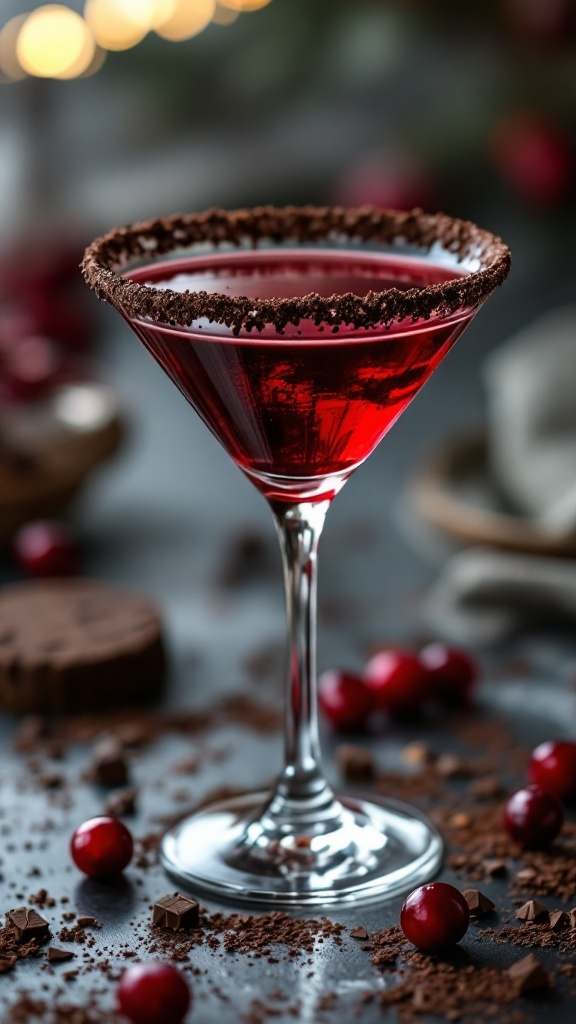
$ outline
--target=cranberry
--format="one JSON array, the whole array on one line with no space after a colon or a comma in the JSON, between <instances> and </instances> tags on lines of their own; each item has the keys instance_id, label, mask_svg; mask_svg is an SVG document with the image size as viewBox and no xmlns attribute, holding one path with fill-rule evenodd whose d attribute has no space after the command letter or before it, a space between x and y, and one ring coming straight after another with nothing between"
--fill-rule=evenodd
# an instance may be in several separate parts
<instances>
[{"instance_id":1,"label":"cranberry","mask_svg":"<svg viewBox=\"0 0 576 1024\"><path fill-rule=\"evenodd\" d=\"M549 741L541 744L532 752L529 768L530 781L563 797L573 797L576 793L576 743L568 741Z\"/></svg>"},{"instance_id":2,"label":"cranberry","mask_svg":"<svg viewBox=\"0 0 576 1024\"><path fill-rule=\"evenodd\" d=\"M319 679L318 690L319 706L326 717L336 729L345 732L362 731L366 726L368 719L374 708L374 702L372 693L366 686L362 678L351 673L343 671L332 670L323 673Z\"/></svg>"},{"instance_id":3,"label":"cranberry","mask_svg":"<svg viewBox=\"0 0 576 1024\"><path fill-rule=\"evenodd\" d=\"M135 1024L181 1024L191 1003L190 989L181 972L169 964L158 962L137 963L124 971L119 984L117 994L120 1012Z\"/></svg>"},{"instance_id":4,"label":"cranberry","mask_svg":"<svg viewBox=\"0 0 576 1024\"><path fill-rule=\"evenodd\" d=\"M501 174L522 198L536 205L549 206L562 202L571 194L575 173L574 155L565 137L552 125L532 113L514 113L499 123L494 130L491 141L491 152L494 163Z\"/></svg>"},{"instance_id":5,"label":"cranberry","mask_svg":"<svg viewBox=\"0 0 576 1024\"><path fill-rule=\"evenodd\" d=\"M3 348L4 373L8 383L11 396L15 401L32 401L40 397L57 383L62 364L61 350L52 338L36 335L16 339L9 349Z\"/></svg>"},{"instance_id":6,"label":"cranberry","mask_svg":"<svg viewBox=\"0 0 576 1024\"><path fill-rule=\"evenodd\" d=\"M94 878L115 876L122 872L131 860L133 851L133 842L131 834L124 824L116 818L102 816L87 820L75 830L71 842L71 855L77 867L89 877Z\"/></svg>"},{"instance_id":7,"label":"cranberry","mask_svg":"<svg viewBox=\"0 0 576 1024\"><path fill-rule=\"evenodd\" d=\"M559 833L564 819L562 804L556 795L534 784L518 791L507 802L505 810L505 826L511 838L525 849L542 849L548 846Z\"/></svg>"},{"instance_id":8,"label":"cranberry","mask_svg":"<svg viewBox=\"0 0 576 1024\"><path fill-rule=\"evenodd\" d=\"M428 673L431 692L431 696L443 703L447 704L464 702L470 699L474 685L478 675L477 666L471 657L462 650L436 641L426 646L420 651L419 658L421 663Z\"/></svg>"},{"instance_id":9,"label":"cranberry","mask_svg":"<svg viewBox=\"0 0 576 1024\"><path fill-rule=\"evenodd\" d=\"M419 887L409 894L401 908L400 924L405 937L417 947L426 952L434 952L453 945L460 941L467 931L470 916L468 904L461 892L453 886L443 882L433 882Z\"/></svg>"},{"instance_id":10,"label":"cranberry","mask_svg":"<svg viewBox=\"0 0 576 1024\"><path fill-rule=\"evenodd\" d=\"M79 550L77 542L72 532L65 524L50 520L38 520L25 525L17 531L13 544L14 553L19 564L28 575L36 577L75 575L79 568Z\"/></svg>"},{"instance_id":11,"label":"cranberry","mask_svg":"<svg viewBox=\"0 0 576 1024\"><path fill-rule=\"evenodd\" d=\"M427 695L427 674L416 655L397 649L388 649L375 654L366 665L364 676L365 685L372 691L377 706L391 714L405 714L413 711L422 704Z\"/></svg>"}]
</instances>

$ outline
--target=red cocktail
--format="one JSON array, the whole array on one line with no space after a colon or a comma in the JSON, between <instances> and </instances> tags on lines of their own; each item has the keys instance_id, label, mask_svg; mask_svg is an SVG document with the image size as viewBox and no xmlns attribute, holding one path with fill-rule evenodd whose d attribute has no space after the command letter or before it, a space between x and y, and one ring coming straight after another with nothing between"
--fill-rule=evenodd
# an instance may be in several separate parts
<instances>
[{"instance_id":1,"label":"red cocktail","mask_svg":"<svg viewBox=\"0 0 576 1024\"><path fill-rule=\"evenodd\" d=\"M272 795L249 796L210 807L175 827L163 840L163 863L179 881L221 897L287 904L312 904L364 899L403 891L432 876L441 859L442 841L431 824L420 812L391 800L371 801L335 796L321 770L316 716L315 629L317 544L328 507L353 470L364 461L431 374L492 290L504 280L509 268L509 252L500 240L470 224L445 217L380 210L263 209L172 218L117 230L89 247L83 273L100 296L113 303L245 474L268 500L276 521L284 562L290 644L287 679L285 768Z\"/></svg>"}]
</instances>

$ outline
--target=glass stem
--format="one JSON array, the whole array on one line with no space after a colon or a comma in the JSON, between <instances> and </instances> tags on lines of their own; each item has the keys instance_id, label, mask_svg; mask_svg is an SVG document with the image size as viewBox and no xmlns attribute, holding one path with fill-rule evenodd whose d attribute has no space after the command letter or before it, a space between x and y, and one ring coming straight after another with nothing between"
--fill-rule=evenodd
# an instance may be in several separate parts
<instances>
[{"instance_id":1,"label":"glass stem","mask_svg":"<svg viewBox=\"0 0 576 1024\"><path fill-rule=\"evenodd\" d=\"M272 504L272 508L279 536L283 561L289 640L285 714L285 765L266 812L284 832L305 835L323 834L339 826L344 811L322 773L318 730L316 668L317 547L330 501L289 505Z\"/></svg>"}]
</instances>

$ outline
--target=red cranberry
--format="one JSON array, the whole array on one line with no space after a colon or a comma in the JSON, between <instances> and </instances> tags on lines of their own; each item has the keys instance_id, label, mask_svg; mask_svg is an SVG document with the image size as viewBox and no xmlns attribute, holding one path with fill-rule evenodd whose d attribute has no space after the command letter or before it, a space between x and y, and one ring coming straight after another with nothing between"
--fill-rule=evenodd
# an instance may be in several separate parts
<instances>
[{"instance_id":1,"label":"red cranberry","mask_svg":"<svg viewBox=\"0 0 576 1024\"><path fill-rule=\"evenodd\" d=\"M420 651L419 658L421 663L428 672L431 694L435 699L447 704L464 702L470 699L478 674L477 667L472 658L462 650L436 641L426 646Z\"/></svg>"},{"instance_id":2,"label":"red cranberry","mask_svg":"<svg viewBox=\"0 0 576 1024\"><path fill-rule=\"evenodd\" d=\"M13 546L16 559L27 574L34 577L65 576L77 574L79 567L79 548L73 533L65 524L50 520L38 520L25 525L18 530L14 539Z\"/></svg>"},{"instance_id":3,"label":"red cranberry","mask_svg":"<svg viewBox=\"0 0 576 1024\"><path fill-rule=\"evenodd\" d=\"M57 382L62 363L61 352L58 345L50 338L37 335L17 339L9 349L3 351L4 370L12 399L19 401L31 401L42 396Z\"/></svg>"},{"instance_id":4,"label":"red cranberry","mask_svg":"<svg viewBox=\"0 0 576 1024\"><path fill-rule=\"evenodd\" d=\"M514 113L497 125L491 140L491 153L495 165L502 175L521 197L535 205L549 206L560 203L571 194L575 173L574 155L567 141L554 126L531 114Z\"/></svg>"},{"instance_id":5,"label":"red cranberry","mask_svg":"<svg viewBox=\"0 0 576 1024\"><path fill-rule=\"evenodd\" d=\"M131 860L133 851L133 842L131 834L124 824L116 818L102 816L88 820L78 827L72 837L70 850L75 865L90 878L108 877L120 874Z\"/></svg>"},{"instance_id":6,"label":"red cranberry","mask_svg":"<svg viewBox=\"0 0 576 1024\"><path fill-rule=\"evenodd\" d=\"M576 793L576 743L568 741L549 741L541 744L532 752L529 768L530 781L563 797L573 797Z\"/></svg>"},{"instance_id":7,"label":"red cranberry","mask_svg":"<svg viewBox=\"0 0 576 1024\"><path fill-rule=\"evenodd\" d=\"M366 727L368 719L374 708L373 696L360 677L348 672L333 670L324 673L320 676L318 686L318 699L320 708L335 729L345 732L361 731Z\"/></svg>"},{"instance_id":8,"label":"red cranberry","mask_svg":"<svg viewBox=\"0 0 576 1024\"><path fill-rule=\"evenodd\" d=\"M434 952L453 945L460 941L466 932L469 924L469 907L462 893L451 885L441 882L434 882L419 887L409 894L401 908L400 924L405 937L417 947L426 952Z\"/></svg>"},{"instance_id":9,"label":"red cranberry","mask_svg":"<svg viewBox=\"0 0 576 1024\"><path fill-rule=\"evenodd\" d=\"M553 841L560 831L564 818L562 804L556 795L534 784L518 791L507 802L505 810L505 826L511 838L525 849L543 849Z\"/></svg>"},{"instance_id":10,"label":"red cranberry","mask_svg":"<svg viewBox=\"0 0 576 1024\"><path fill-rule=\"evenodd\" d=\"M190 989L181 972L169 964L158 962L137 963L124 971L119 984L117 994L120 1012L135 1024L180 1024L185 1016L190 1005L191 999Z\"/></svg>"},{"instance_id":11,"label":"red cranberry","mask_svg":"<svg viewBox=\"0 0 576 1024\"><path fill-rule=\"evenodd\" d=\"M390 714L404 714L409 713L420 707L427 695L427 674L416 655L409 652L396 649L388 649L375 654L366 665L364 676L365 685L372 691L377 706Z\"/></svg>"}]
</instances>

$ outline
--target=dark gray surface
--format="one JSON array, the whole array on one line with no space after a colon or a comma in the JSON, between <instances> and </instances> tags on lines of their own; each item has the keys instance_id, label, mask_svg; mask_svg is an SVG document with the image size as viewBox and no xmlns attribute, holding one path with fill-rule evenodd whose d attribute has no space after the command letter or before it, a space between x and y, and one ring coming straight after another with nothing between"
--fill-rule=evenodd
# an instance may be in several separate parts
<instances>
[{"instance_id":1,"label":"dark gray surface","mask_svg":"<svg viewBox=\"0 0 576 1024\"><path fill-rule=\"evenodd\" d=\"M86 544L86 569L91 574L145 590L164 610L173 662L169 700L180 707L210 703L218 692L247 689L262 700L280 699L281 680L254 685L243 666L245 657L267 644L282 648L285 629L279 557L267 505L233 465L125 327L118 324L112 313L103 316L108 338L104 355L108 375L124 395L132 429L126 451L92 485L76 516ZM477 368L488 338L498 340L498 297L491 315L486 310L366 466L362 467L334 503L320 548L320 669L340 664L360 668L372 643L419 636L422 629L418 605L438 566L434 563L441 549L406 527L405 516L399 512L405 481L416 460L436 438L480 419L483 410ZM150 902L173 888L158 867L127 870L125 882L116 888L82 879L69 862L68 841L74 826L103 809L104 793L78 780L89 759L88 748L77 747L70 751L60 768L72 784L68 799L33 788L23 760L10 753L10 723L3 723L0 826L4 834L0 907L8 910L45 886L58 901L64 896L71 900L44 913L58 927L63 910L94 915L101 923L95 950L108 947L110 959L123 967L122 943L134 944L132 924L134 918L146 935ZM369 962L369 954L347 936L342 950L327 942L317 948L311 964L257 961L249 968L245 957L221 957L205 948L194 950L192 962L206 973L193 978L195 1001L189 1021L204 1024L210 1021L236 1022L253 1000L281 987L290 997L279 1004L278 1024L295 1018L280 1008L296 1003L301 1022L348 1021L360 995L390 983ZM140 816L129 823L137 837L157 826L158 816L176 812L220 783L250 787L269 782L281 759L279 741L231 726L208 735L209 745L227 751L224 757L189 777L174 774L173 765L199 742L181 737L166 737L147 749L133 764L133 776L140 790ZM499 651L483 652L484 682L480 697L512 720L527 745L563 732L574 712L570 688L576 644L571 637L525 637ZM81 1003L86 989L98 985L103 1007L111 1004L113 985L93 973L66 984L59 980L62 968L40 972L38 962L20 963L12 974L0 976L0 999L10 1002L20 989ZM224 588L217 581L232 541L239 530L249 529L269 538L271 571L236 588ZM328 916L349 926L361 923L370 931L398 921L399 900L359 911L331 911ZM394 764L407 738L420 738L424 727L394 731L370 741L382 767ZM476 962L506 964L523 953L519 950L475 944L473 928L462 944ZM551 996L556 1021L573 1019L569 999ZM317 1000L330 989L338 991L336 1010L320 1012ZM505 665L521 657L527 667L522 678L507 676ZM371 1023L384 1017L373 1003L364 1008L360 1019ZM445 740L438 730L423 736L440 749ZM326 737L326 761L332 771L333 739ZM537 1003L536 1020L551 1011ZM502 899L504 883L494 883L493 890ZM30 868L38 867L42 875L30 877Z\"/></svg>"}]
</instances>

